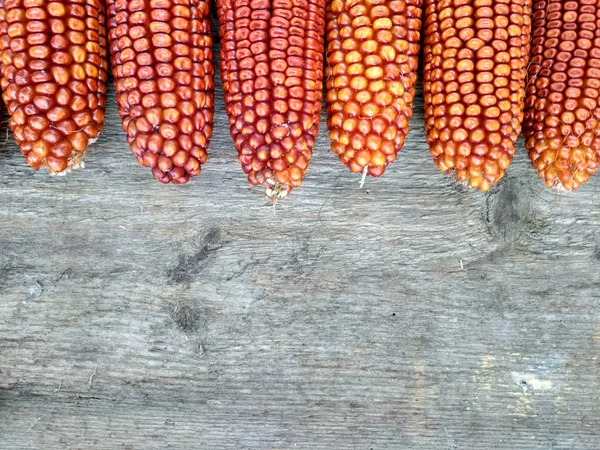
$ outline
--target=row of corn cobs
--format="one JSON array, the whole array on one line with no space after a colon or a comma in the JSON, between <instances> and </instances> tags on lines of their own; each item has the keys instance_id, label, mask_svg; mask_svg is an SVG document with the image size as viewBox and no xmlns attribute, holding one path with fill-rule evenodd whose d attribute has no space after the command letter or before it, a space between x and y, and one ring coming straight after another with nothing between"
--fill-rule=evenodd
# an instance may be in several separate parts
<instances>
[{"instance_id":1,"label":"row of corn cobs","mask_svg":"<svg viewBox=\"0 0 600 450\"><path fill-rule=\"evenodd\" d=\"M423 78L427 140L438 168L484 191L504 176L515 152L515 143L523 127L530 159L548 186L576 189L596 171L600 156L600 131L598 98L600 86L600 0L506 0L424 0L357 0L295 0L217 0L221 45L221 74L231 134L243 169L251 184L264 186L267 196L278 199L300 185L309 165L320 119L323 77L326 81L326 103L332 149L351 171L377 177L396 159L406 137L412 112L422 31L424 38ZM100 0L0 0L0 70L2 95L10 116L9 125L30 167L60 173L80 165L88 145L97 139L103 127L109 51L120 113L128 141L139 163L148 167L160 182L182 184L198 174L207 160L214 115L214 74L209 0L107 0L106 5Z\"/></svg>"}]
</instances>

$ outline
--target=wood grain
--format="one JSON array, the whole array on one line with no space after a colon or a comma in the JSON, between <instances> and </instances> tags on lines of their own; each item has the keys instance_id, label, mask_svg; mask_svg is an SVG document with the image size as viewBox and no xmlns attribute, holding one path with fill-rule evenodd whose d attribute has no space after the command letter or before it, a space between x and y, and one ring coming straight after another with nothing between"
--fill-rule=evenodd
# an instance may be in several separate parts
<instances>
[{"instance_id":1,"label":"wood grain","mask_svg":"<svg viewBox=\"0 0 600 450\"><path fill-rule=\"evenodd\" d=\"M506 178L486 195L455 184L433 165L425 143L421 93L406 148L382 179L368 179L364 189L330 151L324 123L306 182L274 210L257 189L249 187L236 159L228 131L220 89L217 93L217 120L210 158L201 176L186 186L162 186L137 163L127 147L110 90L106 131L90 150L85 169L58 178L29 170L10 137L0 160L0 449L226 449L597 450L600 446L600 217L598 176L574 194L559 194L545 188L528 162L522 143Z\"/></svg>"}]
</instances>

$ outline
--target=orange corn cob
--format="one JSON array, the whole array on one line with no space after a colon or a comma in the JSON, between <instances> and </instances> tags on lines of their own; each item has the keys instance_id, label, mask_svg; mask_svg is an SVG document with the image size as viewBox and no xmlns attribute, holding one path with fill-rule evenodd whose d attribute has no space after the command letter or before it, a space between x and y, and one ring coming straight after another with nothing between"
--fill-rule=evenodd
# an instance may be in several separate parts
<instances>
[{"instance_id":1,"label":"orange corn cob","mask_svg":"<svg viewBox=\"0 0 600 450\"><path fill-rule=\"evenodd\" d=\"M325 9L325 0L217 0L217 4L221 41L221 71L227 113L229 117L230 129L242 167L252 185L262 184L266 189L267 196L276 199L284 196L301 184L311 157L320 119L322 91Z\"/></svg>"},{"instance_id":2,"label":"orange corn cob","mask_svg":"<svg viewBox=\"0 0 600 450\"><path fill-rule=\"evenodd\" d=\"M16 141L28 164L36 170L46 166L51 173L63 172L81 165L88 145L97 139L103 127L107 72L106 21L103 3L98 0L64 0L52 2L41 0L0 0L0 84L3 92L2 96L10 115L9 123Z\"/></svg>"},{"instance_id":3,"label":"orange corn cob","mask_svg":"<svg viewBox=\"0 0 600 450\"><path fill-rule=\"evenodd\" d=\"M192 177L198 175L208 156L207 151L213 128L214 100L214 74L210 20L209 2L197 0L108 0L109 36L112 63L120 115L127 139L139 163L144 166L151 167L153 175L162 183L184 184Z\"/></svg>"},{"instance_id":4,"label":"orange corn cob","mask_svg":"<svg viewBox=\"0 0 600 450\"><path fill-rule=\"evenodd\" d=\"M594 174L600 162L600 109L598 105L600 80L600 0L559 1L555 0L533 0L533 34L524 126L526 145L533 165L549 187L559 186L567 190L576 189Z\"/></svg>"},{"instance_id":5,"label":"orange corn cob","mask_svg":"<svg viewBox=\"0 0 600 450\"><path fill-rule=\"evenodd\" d=\"M326 72L328 124L333 151L339 156L341 162L346 165L354 172L365 172L375 177L383 175L386 166L395 159L402 148L409 129L408 122L411 117L418 63L422 8L422 0L331 0L327 7L327 65Z\"/></svg>"},{"instance_id":6,"label":"orange corn cob","mask_svg":"<svg viewBox=\"0 0 600 450\"><path fill-rule=\"evenodd\" d=\"M454 172L458 181L468 181L469 185L485 191L504 176L516 150L515 143L520 133L524 110L525 87L531 26L531 0L425 0L425 23L424 97L427 138L436 165L444 172Z\"/></svg>"}]
</instances>

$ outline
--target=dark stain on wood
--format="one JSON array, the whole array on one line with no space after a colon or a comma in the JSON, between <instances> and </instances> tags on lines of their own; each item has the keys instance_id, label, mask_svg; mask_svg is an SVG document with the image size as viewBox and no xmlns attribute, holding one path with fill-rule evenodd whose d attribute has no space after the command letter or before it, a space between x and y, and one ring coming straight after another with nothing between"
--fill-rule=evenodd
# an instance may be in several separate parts
<instances>
[{"instance_id":1,"label":"dark stain on wood","mask_svg":"<svg viewBox=\"0 0 600 450\"><path fill-rule=\"evenodd\" d=\"M175 267L167 271L167 275L169 283L184 284L192 282L196 277L200 275L204 264L216 252L222 248L225 242L225 238L221 229L217 227L213 227L203 236L200 242L200 249L191 255L180 254L178 258L178 262ZM189 244L194 246L194 243Z\"/></svg>"}]
</instances>

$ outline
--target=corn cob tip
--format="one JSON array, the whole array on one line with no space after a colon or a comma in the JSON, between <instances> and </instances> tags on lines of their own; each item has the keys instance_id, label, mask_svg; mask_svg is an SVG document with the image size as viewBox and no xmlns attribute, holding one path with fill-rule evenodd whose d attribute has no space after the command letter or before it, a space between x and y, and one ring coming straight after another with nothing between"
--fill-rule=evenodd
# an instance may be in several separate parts
<instances>
[{"instance_id":1,"label":"corn cob tip","mask_svg":"<svg viewBox=\"0 0 600 450\"><path fill-rule=\"evenodd\" d=\"M260 171L250 171L248 178L251 185L260 185L265 188L265 197L273 201L273 205L278 201L276 200L286 198L293 188L288 182L280 182L274 177L276 176L271 169L267 168Z\"/></svg>"},{"instance_id":2,"label":"corn cob tip","mask_svg":"<svg viewBox=\"0 0 600 450\"><path fill-rule=\"evenodd\" d=\"M529 156L533 166L538 172L539 178L543 180L546 186L550 188L555 188L559 191L571 191L579 189L596 171L600 163L598 152L600 140L594 145L589 146L581 145L570 146L561 139L562 143L543 140L537 141L532 137L527 139L526 145L529 150Z\"/></svg>"},{"instance_id":3,"label":"corn cob tip","mask_svg":"<svg viewBox=\"0 0 600 450\"><path fill-rule=\"evenodd\" d=\"M63 176L72 171L80 168L82 169L86 167L84 162L86 155L87 151L83 151L85 152L78 153L71 156L67 162L67 166L65 169L53 170L53 163L47 163L48 171L50 176Z\"/></svg>"},{"instance_id":4,"label":"corn cob tip","mask_svg":"<svg viewBox=\"0 0 600 450\"><path fill-rule=\"evenodd\" d=\"M265 187L265 198L271 201L274 207L278 200L284 198L288 196L289 192L291 192L291 187L287 186L283 186L276 182L270 187Z\"/></svg>"},{"instance_id":5,"label":"corn cob tip","mask_svg":"<svg viewBox=\"0 0 600 450\"><path fill-rule=\"evenodd\" d=\"M434 160L435 165L443 172L454 177L458 183L467 183L469 187L486 192L504 177L507 169L510 165L516 148L513 143L508 141L497 147L491 146L489 142L481 142L473 146L468 142L463 142L458 145L454 142L443 143L428 139L430 146L430 153Z\"/></svg>"}]
</instances>

